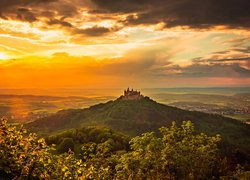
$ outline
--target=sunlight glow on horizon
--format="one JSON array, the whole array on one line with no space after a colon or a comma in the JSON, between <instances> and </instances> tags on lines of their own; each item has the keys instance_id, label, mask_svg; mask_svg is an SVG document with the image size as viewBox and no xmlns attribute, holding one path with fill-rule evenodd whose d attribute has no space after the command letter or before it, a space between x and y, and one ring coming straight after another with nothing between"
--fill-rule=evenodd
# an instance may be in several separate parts
<instances>
[{"instance_id":1,"label":"sunlight glow on horizon","mask_svg":"<svg viewBox=\"0 0 250 180\"><path fill-rule=\"evenodd\" d=\"M4 53L2 52L0 52L0 60L6 60L10 59L10 57Z\"/></svg>"},{"instance_id":2,"label":"sunlight glow on horizon","mask_svg":"<svg viewBox=\"0 0 250 180\"><path fill-rule=\"evenodd\" d=\"M205 14L201 11L196 12L196 7L182 8L182 2L170 4L165 7L164 1L143 1L138 4L127 0L103 3L99 0L93 1L75 1L62 0L49 2L42 1L29 3L0 1L0 17L0 71L1 75L0 87L23 88L27 87L31 88L76 87L99 88L110 87L123 87L129 84L141 87L175 87L188 85L193 86L231 86L250 85L250 32L246 22L239 22L230 17L218 20L216 16L209 14L209 8L218 6L225 11L225 16L231 16L230 10L215 1L211 2L211 7L205 7L198 3L202 10L208 8ZM168 11L170 6L182 9L181 13ZM197 18L193 19L193 12L200 14ZM237 17L241 20L245 18Z\"/></svg>"}]
</instances>

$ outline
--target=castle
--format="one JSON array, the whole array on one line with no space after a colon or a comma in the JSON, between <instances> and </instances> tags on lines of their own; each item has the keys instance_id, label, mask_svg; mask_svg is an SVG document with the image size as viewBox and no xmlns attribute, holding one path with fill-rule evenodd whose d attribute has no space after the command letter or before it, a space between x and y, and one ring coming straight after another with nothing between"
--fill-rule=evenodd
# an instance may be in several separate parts
<instances>
[{"instance_id":1,"label":"castle","mask_svg":"<svg viewBox=\"0 0 250 180\"><path fill-rule=\"evenodd\" d=\"M124 96L123 94L122 99L127 100L136 100L141 99L145 96L141 95L140 91L135 90L135 92L132 88L131 91L128 87L128 89L124 91Z\"/></svg>"}]
</instances>

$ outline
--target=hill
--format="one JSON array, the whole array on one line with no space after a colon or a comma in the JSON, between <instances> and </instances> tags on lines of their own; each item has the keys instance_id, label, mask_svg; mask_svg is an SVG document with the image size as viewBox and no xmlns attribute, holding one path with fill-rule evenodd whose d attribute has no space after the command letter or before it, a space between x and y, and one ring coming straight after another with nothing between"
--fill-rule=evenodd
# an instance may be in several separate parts
<instances>
[{"instance_id":1,"label":"hill","mask_svg":"<svg viewBox=\"0 0 250 180\"><path fill-rule=\"evenodd\" d=\"M234 146L247 151L250 151L250 125L245 124L233 119L217 115L208 114L200 112L183 110L178 108L165 105L156 102L147 97L133 100L126 100L121 97L115 100L99 104L83 109L74 109L62 110L50 116L36 120L36 121L26 124L27 128L33 131L41 133L52 133L82 126L104 126L127 134L133 136L138 135L144 132L153 131L157 132L159 127L170 125L172 121L176 121L176 123L180 125L182 121L186 121L189 120L193 122L198 132L204 132L210 135L221 134L224 143L230 146Z\"/></svg>"}]
</instances>

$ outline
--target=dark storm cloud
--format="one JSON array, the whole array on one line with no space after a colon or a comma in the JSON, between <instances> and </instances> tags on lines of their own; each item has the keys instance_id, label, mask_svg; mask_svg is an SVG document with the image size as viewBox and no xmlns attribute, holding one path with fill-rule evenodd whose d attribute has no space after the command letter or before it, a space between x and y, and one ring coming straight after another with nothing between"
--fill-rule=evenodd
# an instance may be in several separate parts
<instances>
[{"instance_id":1,"label":"dark storm cloud","mask_svg":"<svg viewBox=\"0 0 250 180\"><path fill-rule=\"evenodd\" d=\"M68 32L73 35L75 34L79 35L94 36L101 36L108 33L113 32L118 30L118 28L108 28L100 26L94 26L87 28L79 28L75 26L69 22L68 22L63 18L59 19L51 19L45 23L48 23L46 24L52 26L56 25L59 26Z\"/></svg>"},{"instance_id":2,"label":"dark storm cloud","mask_svg":"<svg viewBox=\"0 0 250 180\"><path fill-rule=\"evenodd\" d=\"M7 11L9 11L12 7L12 10L16 10L16 8L18 9L20 7L26 7L32 5L36 5L48 3L58 1L56 0L1 0L0 3L0 13L2 14Z\"/></svg>"},{"instance_id":3,"label":"dark storm cloud","mask_svg":"<svg viewBox=\"0 0 250 180\"><path fill-rule=\"evenodd\" d=\"M153 8L157 8L157 9L162 5L169 0L165 1L161 0L121 0L117 1L111 0L91 0L92 2L96 4L99 9L95 9L98 10L100 12L101 10L104 11L112 13L127 13L138 12L142 12ZM156 6L158 5L159 7Z\"/></svg>"},{"instance_id":4,"label":"dark storm cloud","mask_svg":"<svg viewBox=\"0 0 250 180\"><path fill-rule=\"evenodd\" d=\"M70 23L66 21L62 20L54 19L52 19L48 21L47 24L50 25L59 25L63 27L72 27L74 26Z\"/></svg>"},{"instance_id":5,"label":"dark storm cloud","mask_svg":"<svg viewBox=\"0 0 250 180\"><path fill-rule=\"evenodd\" d=\"M84 29L78 28L77 26L73 25L71 21L75 21L74 20L75 16L79 15L78 11L83 5L82 3L76 0L69 1L65 0L21 0L23 1L17 0L4 0L0 2L0 18L7 19L12 19L31 22L38 21L43 22L43 25L40 27L45 29L58 28L58 27L72 34L76 34L92 36L99 36L107 33L113 31L113 28L112 30L108 28L96 26Z\"/></svg>"},{"instance_id":6,"label":"dark storm cloud","mask_svg":"<svg viewBox=\"0 0 250 180\"><path fill-rule=\"evenodd\" d=\"M37 20L37 18L38 14L36 12L37 8L45 4L48 4L52 2L56 2L58 0L1 0L0 3L0 18L7 19L19 19L17 20L32 22Z\"/></svg>"},{"instance_id":7,"label":"dark storm cloud","mask_svg":"<svg viewBox=\"0 0 250 180\"><path fill-rule=\"evenodd\" d=\"M119 23L119 27L123 27L135 25L141 25L154 24L162 22L166 23L165 27L186 26L193 28L209 28L218 25L224 25L236 28L250 28L250 4L249 0L115 0L71 0L73 1L65 0L0 0L0 18L9 19L13 19L30 22L39 21L43 22L45 26L61 26L66 31L77 34L83 34L91 36L99 36L111 32L117 31L120 29L112 28L98 27L98 21L104 20L111 17ZM90 16L86 17L86 21L91 20L96 21L97 25L93 27L85 29L81 29L77 27L77 23L81 23L85 22L85 18L77 20L82 14L82 9L88 9ZM127 16L119 16L124 14Z\"/></svg>"},{"instance_id":8,"label":"dark storm cloud","mask_svg":"<svg viewBox=\"0 0 250 180\"><path fill-rule=\"evenodd\" d=\"M5 9L9 7L18 6L26 6L32 4L47 3L52 2L57 0L1 0L0 3L0 9Z\"/></svg>"},{"instance_id":9,"label":"dark storm cloud","mask_svg":"<svg viewBox=\"0 0 250 180\"><path fill-rule=\"evenodd\" d=\"M104 27L95 26L88 28L84 29L80 29L76 28L73 30L73 35L74 33L77 34L81 34L89 36L101 36L108 33L113 31L114 30Z\"/></svg>"},{"instance_id":10,"label":"dark storm cloud","mask_svg":"<svg viewBox=\"0 0 250 180\"><path fill-rule=\"evenodd\" d=\"M25 8L18 8L16 14L17 19L24 21L33 22L37 20L34 14L29 9Z\"/></svg>"},{"instance_id":11,"label":"dark storm cloud","mask_svg":"<svg viewBox=\"0 0 250 180\"><path fill-rule=\"evenodd\" d=\"M109 0L92 0L97 6L96 11L102 12L117 13L137 13L136 17L133 15L129 17L123 22L129 24L152 24L160 22L165 22L167 27L182 26L187 26L197 28L205 28L210 27L216 25L225 25L237 28L242 27L250 27L250 4L249 0L181 0L121 0L117 1Z\"/></svg>"},{"instance_id":12,"label":"dark storm cloud","mask_svg":"<svg viewBox=\"0 0 250 180\"><path fill-rule=\"evenodd\" d=\"M74 4L73 1L55 0L1 0L0 3L0 18L9 19L15 19L23 21L34 22L32 21L40 20L41 16L47 18L52 25L57 23L63 25L61 26L65 26L70 25L62 21L64 19L68 17L72 17L77 14L78 14L78 9L77 4ZM62 22L56 21L54 19L55 16L60 16Z\"/></svg>"}]
</instances>

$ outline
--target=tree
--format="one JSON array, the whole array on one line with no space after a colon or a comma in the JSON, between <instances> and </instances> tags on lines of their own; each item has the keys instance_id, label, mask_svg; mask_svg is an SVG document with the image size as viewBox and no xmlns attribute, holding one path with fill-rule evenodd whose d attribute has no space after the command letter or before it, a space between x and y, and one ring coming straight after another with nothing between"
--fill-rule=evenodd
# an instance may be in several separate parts
<instances>
[{"instance_id":1,"label":"tree","mask_svg":"<svg viewBox=\"0 0 250 180\"><path fill-rule=\"evenodd\" d=\"M47 146L44 139L39 138L33 133L29 134L22 126L16 126L8 124L7 123L6 119L1 119L0 124L0 173L2 177L13 178L31 179L35 178L44 179L75 179L83 176L85 172L83 168L84 164L81 160L75 159L72 152L58 156L50 154L51 147Z\"/></svg>"},{"instance_id":2,"label":"tree","mask_svg":"<svg viewBox=\"0 0 250 180\"><path fill-rule=\"evenodd\" d=\"M72 138L64 138L59 145L57 149L58 152L60 153L64 153L69 151L70 150L74 150L74 142Z\"/></svg>"},{"instance_id":3,"label":"tree","mask_svg":"<svg viewBox=\"0 0 250 180\"><path fill-rule=\"evenodd\" d=\"M220 140L220 136L209 137L203 133L199 134L194 134L194 126L190 121L184 122L181 127L177 127L174 122L170 128L163 127L159 129L162 135L161 139L157 137L152 133L146 133L141 136L133 138L130 143L132 151L122 155L116 167L117 173L117 178L132 179L143 179L147 178L152 179L202 179L210 177L215 173L214 171L219 168L218 157L218 150L217 145Z\"/></svg>"},{"instance_id":4,"label":"tree","mask_svg":"<svg viewBox=\"0 0 250 180\"><path fill-rule=\"evenodd\" d=\"M114 152L115 142L112 138L100 143L96 143L90 142L82 145L80 155L81 159L76 159L74 152L67 149L74 146L72 138L64 138L60 145L69 152L58 155L51 154L53 148L47 145L43 139L39 138L34 134L30 134L21 126L8 125L6 120L2 119L0 123L0 178L13 179L11 178L30 179L38 178L41 179L152 179L208 179L219 176L220 165L217 145L220 140L220 135L210 137L204 134L195 134L194 127L190 121L185 122L178 128L174 122L170 128L160 127L161 137L157 137L153 132L143 134L130 140L130 151ZM234 177L246 177L250 174L239 168Z\"/></svg>"}]
</instances>

